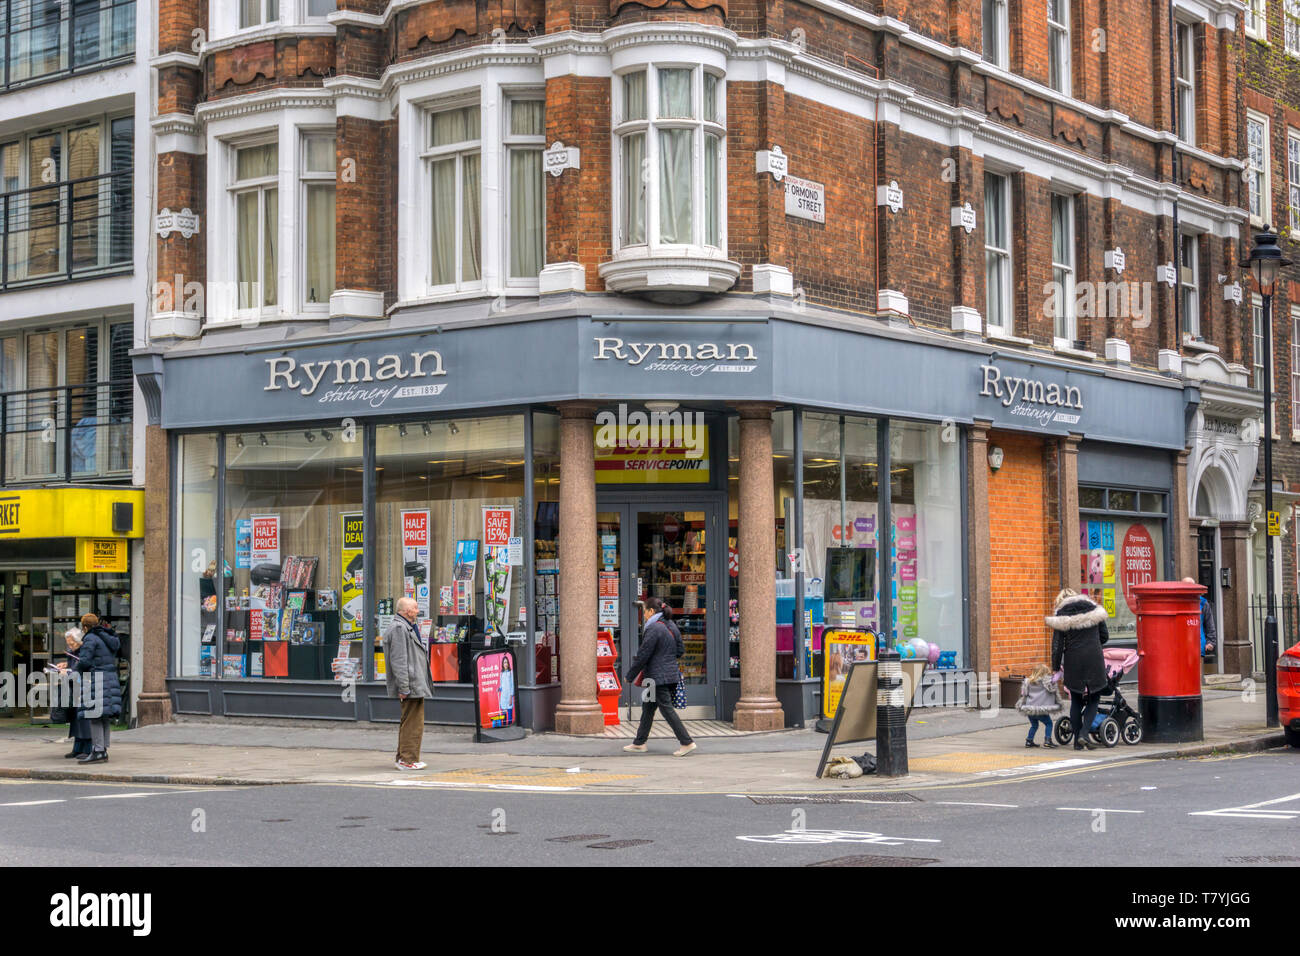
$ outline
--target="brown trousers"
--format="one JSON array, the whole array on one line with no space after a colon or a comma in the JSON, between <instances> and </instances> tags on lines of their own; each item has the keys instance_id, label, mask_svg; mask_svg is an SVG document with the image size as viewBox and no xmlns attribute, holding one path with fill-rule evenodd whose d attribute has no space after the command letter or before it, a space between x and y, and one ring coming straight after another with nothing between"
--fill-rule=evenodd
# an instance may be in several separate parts
<instances>
[{"instance_id":1,"label":"brown trousers","mask_svg":"<svg viewBox=\"0 0 1300 956\"><path fill-rule=\"evenodd\" d=\"M412 763L419 761L424 728L424 697L408 697L401 701L401 719L398 736L397 760Z\"/></svg>"}]
</instances>

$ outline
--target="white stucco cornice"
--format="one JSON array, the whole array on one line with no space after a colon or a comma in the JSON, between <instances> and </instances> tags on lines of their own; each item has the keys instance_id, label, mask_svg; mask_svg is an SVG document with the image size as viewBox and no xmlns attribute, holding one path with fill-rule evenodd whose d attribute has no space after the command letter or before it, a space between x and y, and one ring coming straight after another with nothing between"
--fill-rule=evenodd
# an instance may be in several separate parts
<instances>
[{"instance_id":1,"label":"white stucco cornice","mask_svg":"<svg viewBox=\"0 0 1300 956\"><path fill-rule=\"evenodd\" d=\"M276 88L199 104L195 110L195 118L202 126L215 121L265 112L293 109L317 109L322 108L334 110L334 94L331 90L304 88Z\"/></svg>"},{"instance_id":2,"label":"white stucco cornice","mask_svg":"<svg viewBox=\"0 0 1300 956\"><path fill-rule=\"evenodd\" d=\"M196 53L189 53L181 51L173 51L152 57L149 61L149 65L155 69L160 69L170 67L179 67L197 70L201 68L200 56Z\"/></svg>"},{"instance_id":3,"label":"white stucco cornice","mask_svg":"<svg viewBox=\"0 0 1300 956\"><path fill-rule=\"evenodd\" d=\"M310 37L332 37L336 35L336 28L332 22L285 25L278 23L256 29L243 30L202 44L198 56L200 61L217 52L240 47L263 41L285 38Z\"/></svg>"}]
</instances>

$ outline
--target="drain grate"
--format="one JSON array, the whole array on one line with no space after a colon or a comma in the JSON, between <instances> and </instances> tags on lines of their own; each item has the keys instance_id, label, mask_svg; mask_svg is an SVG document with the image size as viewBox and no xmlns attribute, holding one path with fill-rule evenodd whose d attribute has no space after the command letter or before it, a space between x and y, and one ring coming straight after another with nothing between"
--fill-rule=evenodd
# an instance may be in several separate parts
<instances>
[{"instance_id":1,"label":"drain grate","mask_svg":"<svg viewBox=\"0 0 1300 956\"><path fill-rule=\"evenodd\" d=\"M857 796L826 794L798 795L749 795L748 799L759 805L826 804L863 803L901 803L922 802L920 797L907 793L884 792L880 793L870 793Z\"/></svg>"},{"instance_id":2,"label":"drain grate","mask_svg":"<svg viewBox=\"0 0 1300 956\"><path fill-rule=\"evenodd\" d=\"M364 824L344 824L336 827L340 829L357 828L364 828Z\"/></svg>"},{"instance_id":3,"label":"drain grate","mask_svg":"<svg viewBox=\"0 0 1300 956\"><path fill-rule=\"evenodd\" d=\"M1261 855L1259 856L1237 856L1225 858L1227 862L1238 864L1283 864L1300 863L1300 856L1280 855Z\"/></svg>"},{"instance_id":4,"label":"drain grate","mask_svg":"<svg viewBox=\"0 0 1300 956\"><path fill-rule=\"evenodd\" d=\"M592 840L600 840L609 838L609 834L578 834L547 838L547 842L568 843L586 842Z\"/></svg>"},{"instance_id":5,"label":"drain grate","mask_svg":"<svg viewBox=\"0 0 1300 956\"><path fill-rule=\"evenodd\" d=\"M391 832L413 832L418 830L418 827L394 827L390 828L386 828Z\"/></svg>"},{"instance_id":6,"label":"drain grate","mask_svg":"<svg viewBox=\"0 0 1300 956\"><path fill-rule=\"evenodd\" d=\"M266 823L276 823L291 822L290 818L273 818L271 819L265 819L260 822Z\"/></svg>"},{"instance_id":7,"label":"drain grate","mask_svg":"<svg viewBox=\"0 0 1300 956\"><path fill-rule=\"evenodd\" d=\"M603 842L588 844L588 848L608 849L613 850L627 848L649 844L654 841L646 839L624 839L622 840L610 840Z\"/></svg>"},{"instance_id":8,"label":"drain grate","mask_svg":"<svg viewBox=\"0 0 1300 956\"><path fill-rule=\"evenodd\" d=\"M872 855L854 855L834 858L809 864L810 867L916 867L925 866L940 862L937 858L925 858Z\"/></svg>"}]
</instances>

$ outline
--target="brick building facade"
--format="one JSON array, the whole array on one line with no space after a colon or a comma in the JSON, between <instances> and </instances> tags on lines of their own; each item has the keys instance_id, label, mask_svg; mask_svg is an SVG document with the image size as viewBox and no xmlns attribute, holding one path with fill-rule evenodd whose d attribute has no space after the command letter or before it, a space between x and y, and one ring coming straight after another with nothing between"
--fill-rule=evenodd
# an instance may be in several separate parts
<instances>
[{"instance_id":1,"label":"brick building facade","mask_svg":"<svg viewBox=\"0 0 1300 956\"><path fill-rule=\"evenodd\" d=\"M839 595L887 643L918 637L954 654L957 672L1021 672L1048 654L1043 619L1058 588L1084 586L1116 616L1118 639L1132 639L1131 583L1196 573L1195 488L1213 464L1217 527L1244 571L1249 532L1241 470L1255 447L1241 427L1227 441L1197 436L1222 418L1247 421L1262 401L1247 385L1246 309L1221 292L1239 282L1247 193L1240 173L1238 4L1213 0L1160 4L883 3L857 6L826 0L570 0L516 3L265 0L249 23L216 1L159 6L156 204L199 213L202 231L157 240L157 276L178 294L158 299L137 368L172 447L169 467L151 475L159 493L175 487L170 535L176 554L231 555L252 512L274 511L288 528L296 490L241 497L232 481L257 447L282 446L284 461L315 462L342 418L362 431L361 488L326 496L367 515L366 580L386 562L384 428L438 436L470 411L523 411L517 511L526 537L523 659L548 662L520 682L527 720L580 733L599 729L593 635L615 619L624 658L636 647L628 619L685 527L704 558L663 585L684 611L703 616L690 704L751 729L800 720L815 708L819 685L778 637L773 575L798 578L797 542L809 577L829 573L847 521L875 552L871 593ZM609 486L590 436L599 413L627 406L698 412L708 421L716 470L700 483ZM182 709L237 714L231 683L201 669L204 590L173 564L152 647L169 656L173 702ZM383 380L381 362L433 348L448 361L448 389L368 408L350 385ZM214 657L230 660L228 678L251 678L252 641L223 642L258 587L228 556L236 602L217 601ZM356 654L364 685L380 672L371 638L387 592L363 591ZM1226 668L1248 667L1245 605L1225 603ZM255 684L283 713L299 713L312 684ZM191 533L187 501L225 503L217 528ZM598 605L597 571L620 575L615 606ZM827 474L838 476L838 507L806 491ZM536 477L550 454L564 478L553 491ZM452 680L443 719L464 719ZM556 506L556 551L540 537ZM367 690L370 715L390 716Z\"/></svg>"}]
</instances>

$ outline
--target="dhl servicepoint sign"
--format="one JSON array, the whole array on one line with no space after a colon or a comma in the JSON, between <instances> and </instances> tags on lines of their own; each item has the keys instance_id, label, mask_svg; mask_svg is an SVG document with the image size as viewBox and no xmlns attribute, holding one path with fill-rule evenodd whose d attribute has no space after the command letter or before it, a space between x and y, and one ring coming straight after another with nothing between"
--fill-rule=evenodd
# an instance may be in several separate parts
<instances>
[{"instance_id":1,"label":"dhl servicepoint sign","mask_svg":"<svg viewBox=\"0 0 1300 956\"><path fill-rule=\"evenodd\" d=\"M645 426L604 430L602 426L597 426L594 454L595 460L595 479L597 484L648 484L707 483L710 479L708 425L689 425L689 433L683 428ZM611 431L615 437L610 441Z\"/></svg>"},{"instance_id":2,"label":"dhl servicepoint sign","mask_svg":"<svg viewBox=\"0 0 1300 956\"><path fill-rule=\"evenodd\" d=\"M140 489L58 488L0 491L0 541L8 539L59 538L143 538L144 491ZM132 527L126 533L113 532L113 505L119 502L132 503Z\"/></svg>"},{"instance_id":3,"label":"dhl servicepoint sign","mask_svg":"<svg viewBox=\"0 0 1300 956\"><path fill-rule=\"evenodd\" d=\"M124 538L77 538L75 571L78 573L111 572L125 573L128 568L128 560L129 540Z\"/></svg>"}]
</instances>

